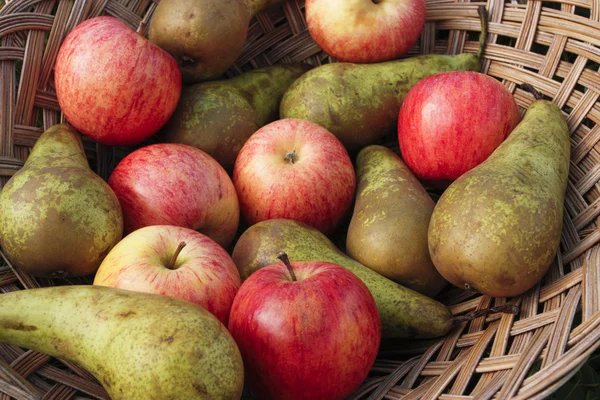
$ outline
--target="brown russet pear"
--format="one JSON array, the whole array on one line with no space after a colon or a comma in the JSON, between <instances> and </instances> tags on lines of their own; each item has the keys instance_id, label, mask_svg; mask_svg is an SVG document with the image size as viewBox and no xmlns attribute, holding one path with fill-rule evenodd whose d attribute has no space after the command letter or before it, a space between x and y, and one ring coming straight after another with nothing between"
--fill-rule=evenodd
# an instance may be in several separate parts
<instances>
[{"instance_id":1,"label":"brown russet pear","mask_svg":"<svg viewBox=\"0 0 600 400\"><path fill-rule=\"evenodd\" d=\"M173 115L161 130L159 136L163 141L190 145L205 151L214 158L228 171L232 171L237 155L248 138L261 127L277 119L279 115L279 105L285 91L297 78L310 69L309 64L281 64L249 71L230 79L195 84L184 88L178 105Z\"/></svg>"},{"instance_id":2,"label":"brown russet pear","mask_svg":"<svg viewBox=\"0 0 600 400\"><path fill-rule=\"evenodd\" d=\"M162 400L171 399L204 400L214 399L237 400L241 397L244 379L243 362L238 348L225 326L209 312L190 303L170 297L99 286L61 286L12 292L0 295L0 342L23 347L76 363L95 376L113 400Z\"/></svg>"},{"instance_id":3,"label":"brown russet pear","mask_svg":"<svg viewBox=\"0 0 600 400\"><path fill-rule=\"evenodd\" d=\"M354 210L347 234L346 251L354 259L384 276L407 287L431 297L436 296L447 283L436 270L431 260L427 243L428 227L435 203L418 180L398 155L388 148L376 145L363 148L359 153L356 161L357 189Z\"/></svg>"},{"instance_id":4,"label":"brown russet pear","mask_svg":"<svg viewBox=\"0 0 600 400\"><path fill-rule=\"evenodd\" d=\"M373 144L386 135L396 132L400 107L407 93L417 82L426 77L438 73L448 71L467 70L476 71L480 70L480 59L483 49L487 32L487 15L483 6L479 10L482 22L481 45L478 54L440 55L426 55L379 63L365 64L357 64L344 62L321 65L309 71L293 83L284 95L280 107L280 118L298 118L312 121L324 127L334 134L346 147L350 152L354 152L368 145Z\"/></svg>"},{"instance_id":5,"label":"brown russet pear","mask_svg":"<svg viewBox=\"0 0 600 400\"><path fill-rule=\"evenodd\" d=\"M81 138L74 128L64 124L58 124L49 128L38 139L24 165L7 183L0 194L0 244L11 263L31 275L57 277L90 275L96 271L103 259L123 235L123 220L121 208L117 198L108 184L90 169L84 151Z\"/></svg>"},{"instance_id":6,"label":"brown russet pear","mask_svg":"<svg viewBox=\"0 0 600 400\"><path fill-rule=\"evenodd\" d=\"M323 234L317 230L297 221L282 219L272 219L255 224L243 233L236 244L232 256L243 280L249 277L252 273L265 266L278 263L277 254L284 251L292 261L322 261L329 262L342 266L354 273L369 289L375 300L381 320L383 338L433 338L442 336L448 333L454 325L452 315L446 306L426 296L398 284L388 279L344 254Z\"/></svg>"},{"instance_id":7,"label":"brown russet pear","mask_svg":"<svg viewBox=\"0 0 600 400\"><path fill-rule=\"evenodd\" d=\"M171 54L179 64L184 84L189 84L219 78L231 67L241 54L247 38L249 23L252 18L261 11L283 2L283 0L161 0L154 11L148 32L149 40Z\"/></svg>"},{"instance_id":8,"label":"brown russet pear","mask_svg":"<svg viewBox=\"0 0 600 400\"><path fill-rule=\"evenodd\" d=\"M560 109L550 101L536 100L528 108L521 122L486 161L463 175L450 185L442 195L433 213L429 229L429 247L434 264L443 277L458 287L471 289L489 296L504 297L520 295L538 283L547 271L559 248L570 159L570 140L568 127Z\"/></svg>"}]
</instances>

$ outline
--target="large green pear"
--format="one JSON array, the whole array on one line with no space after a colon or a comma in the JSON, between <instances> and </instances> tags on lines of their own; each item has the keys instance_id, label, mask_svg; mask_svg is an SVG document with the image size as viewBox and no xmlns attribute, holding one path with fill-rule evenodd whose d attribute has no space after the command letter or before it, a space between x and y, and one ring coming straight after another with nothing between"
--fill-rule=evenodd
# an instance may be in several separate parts
<instances>
[{"instance_id":1,"label":"large green pear","mask_svg":"<svg viewBox=\"0 0 600 400\"><path fill-rule=\"evenodd\" d=\"M295 81L285 93L280 106L280 117L310 120L324 127L334 134L346 147L349 151L354 152L365 146L375 143L387 134L393 134L397 128L400 107L408 91L423 78L441 72L463 70L479 71L480 67L480 59L487 31L487 14L483 6L479 10L482 22L481 47L477 54L441 55L426 55L379 63L363 64L345 63L331 63L314 68Z\"/></svg>"},{"instance_id":2,"label":"large green pear","mask_svg":"<svg viewBox=\"0 0 600 400\"><path fill-rule=\"evenodd\" d=\"M279 114L279 105L286 89L299 77L311 67L307 64L288 64L271 66L250 71L230 79L196 84L183 89L180 101L173 115L159 133L160 139L169 142L187 144L198 148L206 152L214 158L228 171L232 171L237 155L248 138L261 127L277 119Z\"/></svg>"},{"instance_id":3,"label":"large green pear","mask_svg":"<svg viewBox=\"0 0 600 400\"><path fill-rule=\"evenodd\" d=\"M24 165L7 183L0 194L0 243L9 260L24 271L35 276L82 276L94 273L106 255L122 237L123 231L122 211L117 198L108 184L90 169L84 151L80 135L71 126L60 124L51 127L39 137Z\"/></svg>"},{"instance_id":4,"label":"large green pear","mask_svg":"<svg viewBox=\"0 0 600 400\"><path fill-rule=\"evenodd\" d=\"M94 375L107 391L113 400L156 400L179 399L194 400L211 399L236 400L241 397L244 379L243 361L236 344L224 325L209 312L190 303L170 297L99 286L61 286L12 292L0 295L0 342L21 346L77 363Z\"/></svg>"},{"instance_id":5,"label":"large green pear","mask_svg":"<svg viewBox=\"0 0 600 400\"><path fill-rule=\"evenodd\" d=\"M506 297L520 295L539 282L548 269L559 247L570 159L570 141L568 127L560 109L550 101L538 100L531 104L521 122L487 160L460 177L448 187L439 200L431 218L428 236L430 253L434 264L443 277L458 287L466 287L490 296Z\"/></svg>"},{"instance_id":6,"label":"large green pear","mask_svg":"<svg viewBox=\"0 0 600 400\"><path fill-rule=\"evenodd\" d=\"M384 146L371 145L362 149L357 157L356 164L357 186L356 199L353 215L347 232L346 251L354 259L384 276L409 288L429 296L436 296L447 283L435 268L430 258L427 240L429 223L435 204L424 188L398 155Z\"/></svg>"},{"instance_id":7,"label":"large green pear","mask_svg":"<svg viewBox=\"0 0 600 400\"><path fill-rule=\"evenodd\" d=\"M279 252L286 252L291 261L322 261L329 262L342 266L354 273L368 287L376 302L381 320L383 338L431 338L443 336L453 327L452 315L446 306L426 296L398 284L357 262L343 253L321 232L300 222L282 219L272 219L255 224L243 233L236 244L232 256L243 280L259 269L268 265L279 263L277 256Z\"/></svg>"}]
</instances>

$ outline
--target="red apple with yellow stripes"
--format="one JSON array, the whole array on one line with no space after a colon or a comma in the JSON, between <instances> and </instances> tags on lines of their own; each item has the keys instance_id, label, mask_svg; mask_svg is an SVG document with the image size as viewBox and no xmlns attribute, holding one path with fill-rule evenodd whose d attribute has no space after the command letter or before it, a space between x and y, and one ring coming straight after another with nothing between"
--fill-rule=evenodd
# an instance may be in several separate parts
<instances>
[{"instance_id":1,"label":"red apple with yellow stripes","mask_svg":"<svg viewBox=\"0 0 600 400\"><path fill-rule=\"evenodd\" d=\"M294 118L285 118L266 125L253 134L244 145L239 153L234 167L233 180L238 196L241 214L249 225L270 219L280 218L296 220L311 226L327 234L332 233L347 213L353 201L356 183L355 171L347 151L341 142L328 130L313 122Z\"/></svg>"},{"instance_id":2,"label":"red apple with yellow stripes","mask_svg":"<svg viewBox=\"0 0 600 400\"><path fill-rule=\"evenodd\" d=\"M425 0L306 0L306 16L308 29L315 42L328 54L341 61L357 63L370 63L387 61L395 59L407 52L412 48L420 36L425 23L426 11L426 5Z\"/></svg>"},{"instance_id":3,"label":"red apple with yellow stripes","mask_svg":"<svg viewBox=\"0 0 600 400\"><path fill-rule=\"evenodd\" d=\"M338 265L326 262L290 262L283 252L279 257L284 263L265 267L255 272L241 285L232 307L228 327L240 350L244 362L248 386L261 399L311 400L316 399L341 400L353 392L365 379L375 360L380 345L381 329L378 311L374 299L364 283L351 272Z\"/></svg>"},{"instance_id":4,"label":"red apple with yellow stripes","mask_svg":"<svg viewBox=\"0 0 600 400\"><path fill-rule=\"evenodd\" d=\"M153 225L136 230L120 241L104 259L95 276L94 285L105 286L141 292L170 296L193 303L211 312L226 326L231 306L241 283L240 275L233 261L226 251L210 238L198 232L184 227L165 225Z\"/></svg>"}]
</instances>

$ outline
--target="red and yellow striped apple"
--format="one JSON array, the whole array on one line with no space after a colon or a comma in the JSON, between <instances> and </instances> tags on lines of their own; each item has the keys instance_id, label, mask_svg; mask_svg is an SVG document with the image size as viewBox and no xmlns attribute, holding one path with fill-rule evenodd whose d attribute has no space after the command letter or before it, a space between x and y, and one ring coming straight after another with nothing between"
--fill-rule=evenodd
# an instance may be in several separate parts
<instances>
[{"instance_id":1,"label":"red and yellow striped apple","mask_svg":"<svg viewBox=\"0 0 600 400\"><path fill-rule=\"evenodd\" d=\"M345 398L363 382L374 362L380 345L381 327L375 301L366 286L353 273L338 265L325 262L295 262L290 264L285 255L280 254L288 265L278 264L265 267L252 274L241 286L232 306L228 327L238 346L243 358L249 387L261 399L311 400L316 399L336 400Z\"/></svg>"},{"instance_id":2,"label":"red and yellow striped apple","mask_svg":"<svg viewBox=\"0 0 600 400\"><path fill-rule=\"evenodd\" d=\"M435 187L444 187L487 159L492 153L508 136L521 119L518 107L512 94L497 80L482 73L470 71L456 71L436 74L422 79L409 91L400 109L398 125L398 137L402 156L406 164L421 181Z\"/></svg>"},{"instance_id":3,"label":"red and yellow striped apple","mask_svg":"<svg viewBox=\"0 0 600 400\"><path fill-rule=\"evenodd\" d=\"M329 131L313 122L291 118L287 118L270 123L254 133L244 145L238 155L234 168L233 179L240 203L241 212L247 223L251 225L265 220L279 218L290 219L305 223L327 234L333 232L348 211L352 203L357 179L348 153L341 142Z\"/></svg>"},{"instance_id":4,"label":"red and yellow striped apple","mask_svg":"<svg viewBox=\"0 0 600 400\"><path fill-rule=\"evenodd\" d=\"M393 60L409 51L418 39L424 26L425 20L426 5L425 0L306 0L306 16L308 29L315 42L329 55L341 61L357 63L369 63Z\"/></svg>"},{"instance_id":5,"label":"red and yellow striped apple","mask_svg":"<svg viewBox=\"0 0 600 400\"><path fill-rule=\"evenodd\" d=\"M229 245L237 231L239 219L239 208L237 195L231 179L219 163L203 151L188 145L167 143L150 145L140 148L126 156L117 166L107 181L119 200L123 212L125 234L149 225L176 225L196 230L208 236L225 248Z\"/></svg>"},{"instance_id":6,"label":"red and yellow striped apple","mask_svg":"<svg viewBox=\"0 0 600 400\"><path fill-rule=\"evenodd\" d=\"M227 326L231 306L241 283L239 272L228 253L213 240L193 230L181 227L164 225L155 225L136 230L124 238L111 250L102 263L95 276L94 285L112 287L141 292L170 296L193 303L209 311Z\"/></svg>"},{"instance_id":7,"label":"red and yellow striped apple","mask_svg":"<svg viewBox=\"0 0 600 400\"><path fill-rule=\"evenodd\" d=\"M54 73L58 103L67 120L80 132L100 143L108 145L132 145L141 143L159 130L167 121L174 111L180 96L182 84L181 74L176 61L172 56L137 33L122 21L112 16L101 16L87 20L76 26L65 39L58 53Z\"/></svg>"}]
</instances>

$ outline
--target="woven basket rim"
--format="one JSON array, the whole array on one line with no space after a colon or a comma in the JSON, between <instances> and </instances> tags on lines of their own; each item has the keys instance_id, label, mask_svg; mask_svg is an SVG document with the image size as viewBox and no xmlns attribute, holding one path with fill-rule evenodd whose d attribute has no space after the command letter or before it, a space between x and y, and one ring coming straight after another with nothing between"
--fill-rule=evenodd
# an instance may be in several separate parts
<instances>
[{"instance_id":1,"label":"woven basket rim","mask_svg":"<svg viewBox=\"0 0 600 400\"><path fill-rule=\"evenodd\" d=\"M528 82L563 109L571 134L571 164L560 250L547 276L533 289L515 299L492 298L449 287L438 297L456 316L509 302L520 305L520 314L493 314L464 322L445 337L432 340L385 343L369 377L351 398L389 399L541 399L557 391L600 345L600 230L596 222L600 214L600 102L600 2L575 0L460 2L427 0L427 19L419 43L406 55L476 53L479 28L477 6L488 6L491 27L481 71L500 80L514 96L522 113L535 98L519 86ZM103 14L117 16L134 29L149 24L156 5L152 0L12 0L0 10L0 188L21 167L35 141L45 129L63 120L53 86L53 66L59 46L66 34L84 19ZM94 377L79 366L18 347L0 344L0 398L108 399L108 395ZM257 15L250 23L246 45L237 62L226 72L226 77L273 64L303 61L316 65L334 61L313 42L305 24L303 0L290 0ZM28 276L11 265L2 254L5 263L0 263L0 293L55 284L92 283L87 277L60 282ZM85 149L94 171L106 179L118 161L133 149L101 146L86 138ZM385 144L398 151L395 142Z\"/></svg>"}]
</instances>

